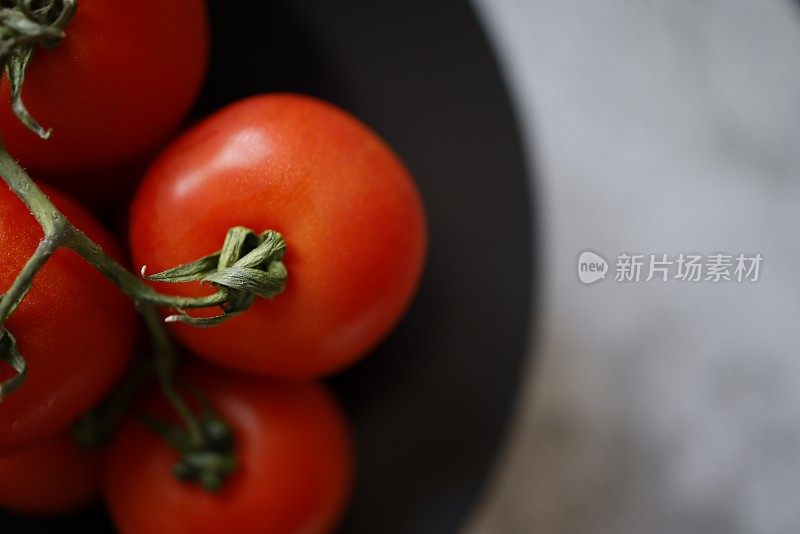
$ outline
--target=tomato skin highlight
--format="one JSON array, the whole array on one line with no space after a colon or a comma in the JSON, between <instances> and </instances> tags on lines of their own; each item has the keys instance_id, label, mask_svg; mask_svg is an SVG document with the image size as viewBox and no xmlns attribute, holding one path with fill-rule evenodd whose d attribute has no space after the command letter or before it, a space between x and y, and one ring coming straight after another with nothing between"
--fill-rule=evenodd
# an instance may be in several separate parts
<instances>
[{"instance_id":1,"label":"tomato skin highlight","mask_svg":"<svg viewBox=\"0 0 800 534\"><path fill-rule=\"evenodd\" d=\"M0 508L16 513L31 515L49 515L75 511L91 504L100 496L102 462L99 453L81 451L66 432L57 436L14 453L0 457Z\"/></svg>"},{"instance_id":2,"label":"tomato skin highlight","mask_svg":"<svg viewBox=\"0 0 800 534\"><path fill-rule=\"evenodd\" d=\"M219 416L232 427L239 465L218 493L210 493L199 486L177 480L170 472L179 455L170 445L137 420L131 419L125 422L109 448L104 478L104 494L117 529L123 534L189 533L194 534L229 532L242 533L319 534L331 531L339 520L349 496L353 475L353 451L348 427L332 396L323 387L312 384L283 384L256 377L199 366L183 376L207 398ZM161 418L175 420L174 413L165 404L162 396L158 394L147 397L137 413L159 414Z\"/></svg>"},{"instance_id":3,"label":"tomato skin highlight","mask_svg":"<svg viewBox=\"0 0 800 534\"><path fill-rule=\"evenodd\" d=\"M32 116L46 128L53 128L52 138L46 141L26 129L13 114L10 107L10 88L6 77L0 85L0 128L8 151L26 167L53 170L73 170L103 167L119 163L157 146L180 123L198 94L207 67L208 49L208 22L204 0L80 0L76 15L66 28L66 39L54 50L38 50L28 71L23 91L23 99Z\"/></svg>"},{"instance_id":4,"label":"tomato skin highlight","mask_svg":"<svg viewBox=\"0 0 800 534\"><path fill-rule=\"evenodd\" d=\"M63 429L107 393L123 372L131 352L136 326L135 310L127 297L73 251L60 248L36 276L31 289L6 324L28 364L28 377L19 389L6 397L0 405L0 454L41 440ZM43 236L42 230L22 202L5 186L0 191L0 294L7 290ZM113 256L120 257L117 248L105 230L77 204L51 190L44 190L69 220ZM0 366L0 380L5 380L15 373L3 362Z\"/></svg>"},{"instance_id":5,"label":"tomato skin highlight","mask_svg":"<svg viewBox=\"0 0 800 534\"><path fill-rule=\"evenodd\" d=\"M258 299L247 312L221 325L203 330L177 324L173 332L196 353L223 366L284 378L303 379L337 371L364 355L386 336L406 309L418 285L426 250L426 224L421 200L408 170L379 137L348 113L310 97L286 94L251 97L221 110L178 139L151 168L134 201L131 212L131 246L136 269L146 264L149 273L161 271L199 258L220 249L228 228L243 225L259 233L269 228L282 233L288 245L284 261L290 275L284 293L271 300ZM205 295L212 289L196 284L158 284L160 291L192 295Z\"/></svg>"}]
</instances>

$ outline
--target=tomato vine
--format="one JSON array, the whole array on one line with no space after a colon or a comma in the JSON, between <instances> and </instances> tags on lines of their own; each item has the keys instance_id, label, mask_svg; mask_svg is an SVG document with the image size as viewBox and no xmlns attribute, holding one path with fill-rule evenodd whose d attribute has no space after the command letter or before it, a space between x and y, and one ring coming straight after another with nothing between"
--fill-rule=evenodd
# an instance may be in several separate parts
<instances>
[{"instance_id":1,"label":"tomato vine","mask_svg":"<svg viewBox=\"0 0 800 534\"><path fill-rule=\"evenodd\" d=\"M0 300L0 357L16 371L15 376L0 384L0 400L23 386L27 373L25 358L18 350L13 335L3 325L24 298L37 274L58 249L71 249L117 286L134 302L150 332L155 354L155 371L165 395L181 418L185 428L178 428L151 421L150 425L181 452L182 458L175 468L176 477L200 483L209 490L217 490L227 475L236 467L229 427L206 408L195 414L177 390L172 379L177 357L158 310L161 306L177 311L166 318L167 323L178 321L201 327L212 326L247 310L256 298L273 298L283 290L288 274L282 260L286 245L281 235L271 230L258 234L246 228L236 227L230 230L219 252L159 274L136 276L104 252L102 248L68 220L9 153L0 140L0 175L7 185L27 207L41 227L44 235L34 252ZM19 119L31 130L46 140L51 134L28 113L22 100L25 73L38 47L56 47L65 37L65 28L77 9L75 0L0 0L0 66L11 82L12 108ZM166 282L201 281L218 288L212 295L201 297L184 297L159 293L144 280ZM186 311L200 308L222 308L221 314L208 318L191 317Z\"/></svg>"}]
</instances>

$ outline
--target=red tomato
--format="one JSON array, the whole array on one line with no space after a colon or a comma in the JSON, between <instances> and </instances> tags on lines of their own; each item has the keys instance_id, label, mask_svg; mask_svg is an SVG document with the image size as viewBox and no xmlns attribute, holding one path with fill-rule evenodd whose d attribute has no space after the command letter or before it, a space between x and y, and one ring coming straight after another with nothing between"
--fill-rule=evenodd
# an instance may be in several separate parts
<instances>
[{"instance_id":1,"label":"red tomato","mask_svg":"<svg viewBox=\"0 0 800 534\"><path fill-rule=\"evenodd\" d=\"M80 451L68 434L64 433L10 455L0 456L0 507L13 512L36 515L64 513L76 510L92 503L100 494L101 470L101 462L97 454Z\"/></svg>"},{"instance_id":2,"label":"red tomato","mask_svg":"<svg viewBox=\"0 0 800 534\"><path fill-rule=\"evenodd\" d=\"M57 49L37 51L29 69L23 91L23 99L32 116L45 127L53 128L52 139L44 141L21 125L11 111L8 80L1 82L0 131L10 153L26 166L42 169L73 170L113 165L156 146L175 128L189 109L198 92L206 69L208 50L208 34L206 9L204 0L80 0L76 16L66 28L66 38Z\"/></svg>"},{"instance_id":3,"label":"red tomato","mask_svg":"<svg viewBox=\"0 0 800 534\"><path fill-rule=\"evenodd\" d=\"M311 98L293 95L268 95L247 99L222 110L177 140L150 170L132 206L131 244L136 267L146 265L152 273L194 260L220 249L228 229L239 224L260 233L268 228L283 233L288 247L284 260L290 276L284 293L270 301L260 299L245 313L219 326L202 330L177 324L176 335L198 354L226 366L282 377L311 377L337 370L365 354L387 334L405 310L417 286L425 254L426 231L422 203L409 173L393 152L366 126L340 109ZM189 295L208 294L209 287L195 284L159 285L160 290Z\"/></svg>"},{"instance_id":4,"label":"red tomato","mask_svg":"<svg viewBox=\"0 0 800 534\"><path fill-rule=\"evenodd\" d=\"M110 389L125 367L132 345L136 324L134 308L122 293L74 252L61 248L37 275L30 291L6 324L28 364L28 380L0 403L0 453L38 441L63 429ZM36 247L43 234L39 226L23 204L7 187L0 187L0 293L6 291ZM84 210L67 198L49 191L53 201L73 223L113 255L117 249L108 235ZM13 376L13 371L3 362L0 366L0 381Z\"/></svg>"},{"instance_id":5,"label":"red tomato","mask_svg":"<svg viewBox=\"0 0 800 534\"><path fill-rule=\"evenodd\" d=\"M193 534L231 532L239 533L316 534L331 531L341 516L350 490L353 468L352 444L346 422L334 400L322 387L310 384L279 384L260 378L209 369L190 375L189 382L203 392L215 410L232 428L239 465L218 492L210 493L197 485L180 481L170 472L179 455L169 444L135 419L125 422L109 448L105 473L105 495L114 523L122 534L189 533ZM158 395L146 399L146 407L137 411L166 418L172 412Z\"/></svg>"}]
</instances>

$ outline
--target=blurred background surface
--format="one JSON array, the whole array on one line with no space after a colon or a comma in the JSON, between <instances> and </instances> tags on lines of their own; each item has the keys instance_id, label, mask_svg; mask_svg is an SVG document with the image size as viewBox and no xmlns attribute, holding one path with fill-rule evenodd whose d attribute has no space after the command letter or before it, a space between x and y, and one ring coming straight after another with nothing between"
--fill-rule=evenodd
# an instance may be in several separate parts
<instances>
[{"instance_id":1,"label":"blurred background surface","mask_svg":"<svg viewBox=\"0 0 800 534\"><path fill-rule=\"evenodd\" d=\"M800 9L788 0L474 0L500 55L519 113L536 178L539 228L544 244L534 260L543 270L543 300L535 364L530 366L514 430L483 501L465 531L476 534L536 533L796 533L800 522L800 310L800 149ZM619 253L762 253L761 280L752 284L616 283L610 278L592 286L581 286L575 273L578 253L593 248L612 262Z\"/></svg>"}]
</instances>

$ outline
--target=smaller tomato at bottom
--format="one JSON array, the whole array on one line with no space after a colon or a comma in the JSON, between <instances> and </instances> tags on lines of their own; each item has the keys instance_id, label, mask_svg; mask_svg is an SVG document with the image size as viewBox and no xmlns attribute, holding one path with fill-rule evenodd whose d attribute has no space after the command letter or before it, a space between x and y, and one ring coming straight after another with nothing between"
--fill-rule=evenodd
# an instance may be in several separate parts
<instances>
[{"instance_id":1,"label":"smaller tomato at bottom","mask_svg":"<svg viewBox=\"0 0 800 534\"><path fill-rule=\"evenodd\" d=\"M177 479L172 473L180 454L166 441L136 418L125 421L108 451L104 482L105 496L115 525L122 534L189 533L195 534L229 532L244 533L309 534L330 532L339 520L347 503L353 476L353 458L351 438L347 424L333 397L321 386L310 384L280 384L261 378L236 374L207 367L197 367L181 377L202 393L218 416L231 427L238 466L217 492L211 492L198 485ZM158 392L145 400L136 412L174 421L176 417Z\"/></svg>"},{"instance_id":2,"label":"smaller tomato at bottom","mask_svg":"<svg viewBox=\"0 0 800 534\"><path fill-rule=\"evenodd\" d=\"M82 451L65 432L45 441L11 454L0 456L0 508L14 512L31 515L49 515L74 511L90 504L100 495L101 463L99 453Z\"/></svg>"}]
</instances>

